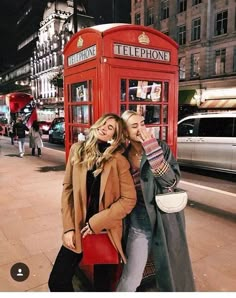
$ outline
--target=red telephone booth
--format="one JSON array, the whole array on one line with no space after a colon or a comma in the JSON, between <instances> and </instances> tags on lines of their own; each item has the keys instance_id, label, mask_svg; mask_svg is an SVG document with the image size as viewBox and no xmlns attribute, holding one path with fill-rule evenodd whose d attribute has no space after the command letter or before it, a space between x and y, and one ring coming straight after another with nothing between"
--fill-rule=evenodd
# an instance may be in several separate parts
<instances>
[{"instance_id":1,"label":"red telephone booth","mask_svg":"<svg viewBox=\"0 0 236 298\"><path fill-rule=\"evenodd\" d=\"M66 153L67 157L71 145L78 140L78 134L86 135L90 126L103 114L109 112L120 114L127 109L134 110L144 115L146 125L151 129L156 137L165 140L170 146L175 154L176 150L176 138L178 95L178 73L177 44L167 36L158 31L148 27L128 24L105 24L84 29L75 34L67 44L64 51L64 79L65 109ZM95 269L87 268L86 272L90 278L94 278ZM113 266L113 278L110 274L102 274L104 283L104 276L108 275L109 279L117 279ZM114 289L113 284L109 287Z\"/></svg>"},{"instance_id":2,"label":"red telephone booth","mask_svg":"<svg viewBox=\"0 0 236 298\"><path fill-rule=\"evenodd\" d=\"M176 152L176 138L178 95L178 65L177 44L167 36L158 31L148 27L128 24L105 24L84 29L75 34L67 44L64 51L64 66L65 121L66 140L65 144L67 157L71 143L77 142L79 133L86 135L89 128L102 114L109 112L120 114L127 109L135 110L144 115L146 124L153 132L156 137L165 140L170 146L174 153Z\"/></svg>"}]
</instances>

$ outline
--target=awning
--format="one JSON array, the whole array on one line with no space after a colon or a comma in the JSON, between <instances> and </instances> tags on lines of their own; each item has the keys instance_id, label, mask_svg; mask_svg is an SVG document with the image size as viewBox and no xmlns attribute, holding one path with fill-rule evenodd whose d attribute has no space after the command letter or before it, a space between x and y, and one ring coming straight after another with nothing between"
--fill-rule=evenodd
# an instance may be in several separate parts
<instances>
[{"instance_id":1,"label":"awning","mask_svg":"<svg viewBox=\"0 0 236 298\"><path fill-rule=\"evenodd\" d=\"M236 109L236 99L217 99L213 100L207 100L199 106L199 109Z\"/></svg>"},{"instance_id":2,"label":"awning","mask_svg":"<svg viewBox=\"0 0 236 298\"><path fill-rule=\"evenodd\" d=\"M196 105L196 100L193 99L194 93L195 95L196 90L180 90L179 93L179 104L182 105L186 104L191 105Z\"/></svg>"}]
</instances>

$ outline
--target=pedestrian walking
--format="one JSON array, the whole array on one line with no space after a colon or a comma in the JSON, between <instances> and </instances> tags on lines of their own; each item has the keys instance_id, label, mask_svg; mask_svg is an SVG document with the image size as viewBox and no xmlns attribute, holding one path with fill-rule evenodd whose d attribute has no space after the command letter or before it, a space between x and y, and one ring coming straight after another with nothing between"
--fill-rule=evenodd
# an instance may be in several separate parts
<instances>
[{"instance_id":1,"label":"pedestrian walking","mask_svg":"<svg viewBox=\"0 0 236 298\"><path fill-rule=\"evenodd\" d=\"M8 129L9 135L11 139L11 144L14 145L14 133L13 129L15 122L13 119L9 125Z\"/></svg>"},{"instance_id":2,"label":"pedestrian walking","mask_svg":"<svg viewBox=\"0 0 236 298\"><path fill-rule=\"evenodd\" d=\"M22 118L18 117L15 124L13 126L14 137L17 138L19 149L19 156L22 158L24 156L25 150L25 135L26 137L25 131L29 131L29 129L23 122Z\"/></svg>"},{"instance_id":3,"label":"pedestrian walking","mask_svg":"<svg viewBox=\"0 0 236 298\"><path fill-rule=\"evenodd\" d=\"M43 146L42 135L43 134L41 128L40 130L39 124L37 120L34 120L32 125L29 131L29 145L31 149L32 147L32 156L35 156L35 151L37 148L38 157L40 157L42 153L41 149L42 149Z\"/></svg>"},{"instance_id":4,"label":"pedestrian walking","mask_svg":"<svg viewBox=\"0 0 236 298\"><path fill-rule=\"evenodd\" d=\"M126 124L127 134L127 138L129 142L125 155L129 160L137 194L137 203L135 207L127 218L126 222L127 226L126 253L128 261L124 265L122 274L117 287L117 292L135 292L141 283L147 262L151 257L154 268L154 280L158 289L164 292L182 292L195 291L194 283L185 232L184 215L184 211L173 213L165 213L159 210L155 203L155 195L159 193L163 193L177 184L180 178L180 173L179 166L172 153L169 147L164 141L156 140L146 128L144 122L144 117L136 112L132 111L125 111L122 116Z\"/></svg>"},{"instance_id":5,"label":"pedestrian walking","mask_svg":"<svg viewBox=\"0 0 236 298\"><path fill-rule=\"evenodd\" d=\"M49 289L53 292L73 292L72 278L78 265L81 260L83 255L82 238L87 236L93 233L98 234L105 230L109 235L114 246L125 263L126 261L122 248L121 240L122 236L122 219L134 208L136 201L136 194L133 181L129 170L130 166L128 161L122 154L124 148L122 145L124 124L122 119L118 116L114 114L106 114L100 118L91 126L87 140L72 145L67 163L63 185L62 198L63 240L63 244L58 254L49 279Z\"/></svg>"}]
</instances>

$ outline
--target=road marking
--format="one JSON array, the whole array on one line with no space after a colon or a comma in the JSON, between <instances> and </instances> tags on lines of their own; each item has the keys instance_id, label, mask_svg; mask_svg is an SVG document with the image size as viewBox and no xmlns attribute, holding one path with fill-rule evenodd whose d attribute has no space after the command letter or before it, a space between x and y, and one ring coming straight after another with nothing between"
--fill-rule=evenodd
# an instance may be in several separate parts
<instances>
[{"instance_id":1,"label":"road marking","mask_svg":"<svg viewBox=\"0 0 236 298\"><path fill-rule=\"evenodd\" d=\"M180 183L181 183L191 186L196 187L207 190L215 192L222 194L228 195L229 196L236 197L236 194L234 193L229 192L213 188L201 185L188 182L181 180L180 179Z\"/></svg>"}]
</instances>

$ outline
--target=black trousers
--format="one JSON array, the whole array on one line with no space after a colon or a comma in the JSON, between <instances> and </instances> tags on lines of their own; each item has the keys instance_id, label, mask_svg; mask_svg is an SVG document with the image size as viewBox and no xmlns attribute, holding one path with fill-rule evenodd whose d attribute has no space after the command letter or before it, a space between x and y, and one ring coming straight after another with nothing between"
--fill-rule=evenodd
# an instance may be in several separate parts
<instances>
[{"instance_id":1,"label":"black trousers","mask_svg":"<svg viewBox=\"0 0 236 298\"><path fill-rule=\"evenodd\" d=\"M41 148L37 147L38 152L38 156L42 155L41 154ZM34 157L35 153L35 148L32 148L32 154Z\"/></svg>"},{"instance_id":2,"label":"black trousers","mask_svg":"<svg viewBox=\"0 0 236 298\"><path fill-rule=\"evenodd\" d=\"M82 253L79 254L72 251L63 246L62 246L57 256L56 260L49 278L48 285L51 292L74 292L72 281L76 268L81 260L82 258Z\"/></svg>"}]
</instances>

